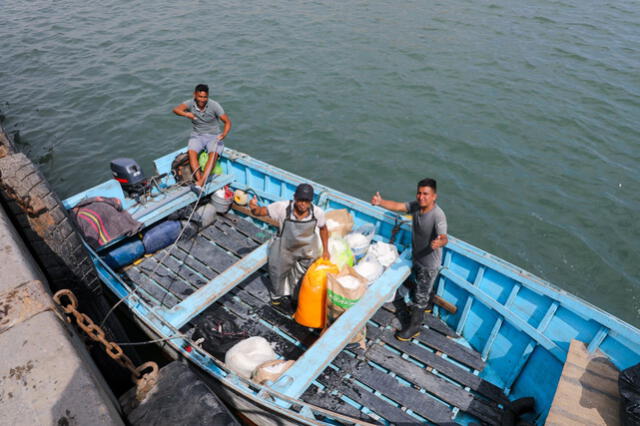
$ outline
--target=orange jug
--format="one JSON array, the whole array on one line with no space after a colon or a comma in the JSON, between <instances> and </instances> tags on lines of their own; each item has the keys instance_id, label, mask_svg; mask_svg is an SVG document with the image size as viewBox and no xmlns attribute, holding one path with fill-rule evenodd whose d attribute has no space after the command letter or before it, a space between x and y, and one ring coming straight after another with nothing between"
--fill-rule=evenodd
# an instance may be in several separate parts
<instances>
[{"instance_id":1,"label":"orange jug","mask_svg":"<svg viewBox=\"0 0 640 426\"><path fill-rule=\"evenodd\" d=\"M299 293L297 310L294 315L296 322L304 326L315 328L322 328L325 326L326 316L327 274L330 273L335 274L339 273L338 267L330 261L320 258L313 263L306 273L302 281Z\"/></svg>"}]
</instances>

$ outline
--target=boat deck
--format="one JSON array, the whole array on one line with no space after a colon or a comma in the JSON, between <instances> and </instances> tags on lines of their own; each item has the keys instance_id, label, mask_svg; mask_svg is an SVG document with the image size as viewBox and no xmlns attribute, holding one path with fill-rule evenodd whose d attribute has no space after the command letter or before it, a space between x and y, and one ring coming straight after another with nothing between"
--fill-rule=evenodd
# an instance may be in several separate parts
<instances>
[{"instance_id":1,"label":"boat deck","mask_svg":"<svg viewBox=\"0 0 640 426\"><path fill-rule=\"evenodd\" d=\"M448 326L435 317L427 316L424 330L418 338L410 342L400 342L392 335L402 319L402 311L392 304L386 304L372 317L367 326L367 349L343 349L300 398L304 401L367 422L413 423L427 420L436 423L479 421L486 424L499 424L507 398L500 388L482 379L477 375L484 367L484 362L478 353L459 343L455 334ZM172 308L270 238L270 233L237 215L220 215L214 224L202 230L193 238L179 242L169 253L166 248L123 272L123 277L138 285L138 294L152 306ZM319 336L318 331L304 327L270 305L267 287L268 275L264 266L236 286L184 326L181 330L187 334L202 315L232 315L240 326L251 335L261 335L274 344L276 353L287 359L298 359Z\"/></svg>"}]
</instances>

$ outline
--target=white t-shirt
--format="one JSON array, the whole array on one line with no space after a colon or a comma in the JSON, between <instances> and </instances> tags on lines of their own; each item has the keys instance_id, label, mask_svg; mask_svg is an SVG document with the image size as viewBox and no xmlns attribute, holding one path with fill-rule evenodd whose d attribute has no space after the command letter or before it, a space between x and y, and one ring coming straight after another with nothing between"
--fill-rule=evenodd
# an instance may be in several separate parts
<instances>
[{"instance_id":1,"label":"white t-shirt","mask_svg":"<svg viewBox=\"0 0 640 426\"><path fill-rule=\"evenodd\" d=\"M287 199L283 201L279 201L272 203L267 206L268 216L277 221L280 227L286 218L286 210L290 203ZM321 228L326 224L324 211L319 207L313 204L313 211L315 218L317 221L317 227ZM312 215L310 214L300 219L294 216L294 207L292 206L290 218L297 221L307 221L311 219Z\"/></svg>"}]
</instances>

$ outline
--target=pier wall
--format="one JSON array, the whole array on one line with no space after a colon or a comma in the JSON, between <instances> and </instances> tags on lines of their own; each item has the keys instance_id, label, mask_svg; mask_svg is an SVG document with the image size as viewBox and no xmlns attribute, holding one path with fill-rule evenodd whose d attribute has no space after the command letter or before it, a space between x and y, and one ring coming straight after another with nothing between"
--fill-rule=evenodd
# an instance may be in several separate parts
<instances>
[{"instance_id":1,"label":"pier wall","mask_svg":"<svg viewBox=\"0 0 640 426\"><path fill-rule=\"evenodd\" d=\"M66 425L123 425L116 400L89 355L84 345L72 327L64 321L64 317L55 309L45 277L21 239L4 209L0 204L0 411L3 424L22 425L41 425L45 424Z\"/></svg>"}]
</instances>

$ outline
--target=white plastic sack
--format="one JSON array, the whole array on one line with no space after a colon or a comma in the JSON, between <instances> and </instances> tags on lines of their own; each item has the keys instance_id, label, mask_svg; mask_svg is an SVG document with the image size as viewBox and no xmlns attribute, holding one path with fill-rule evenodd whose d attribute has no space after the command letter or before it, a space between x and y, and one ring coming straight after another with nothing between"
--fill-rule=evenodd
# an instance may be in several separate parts
<instances>
[{"instance_id":1,"label":"white plastic sack","mask_svg":"<svg viewBox=\"0 0 640 426\"><path fill-rule=\"evenodd\" d=\"M369 255L364 258L358 262L358 263L354 268L359 274L368 280L369 284L376 280L381 276L384 271L384 267L380 263L375 256Z\"/></svg>"},{"instance_id":2,"label":"white plastic sack","mask_svg":"<svg viewBox=\"0 0 640 426\"><path fill-rule=\"evenodd\" d=\"M397 249L394 245L381 242L378 242L373 244L369 247L368 254L374 256L378 261L381 264L386 268L392 264L398 259L399 255Z\"/></svg>"},{"instance_id":3,"label":"white plastic sack","mask_svg":"<svg viewBox=\"0 0 640 426\"><path fill-rule=\"evenodd\" d=\"M250 378L253 371L260 365L268 361L275 360L277 357L270 344L265 338L258 336L253 336L239 342L229 349L225 355L225 363L229 369L233 371L241 377Z\"/></svg>"}]
</instances>

